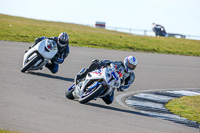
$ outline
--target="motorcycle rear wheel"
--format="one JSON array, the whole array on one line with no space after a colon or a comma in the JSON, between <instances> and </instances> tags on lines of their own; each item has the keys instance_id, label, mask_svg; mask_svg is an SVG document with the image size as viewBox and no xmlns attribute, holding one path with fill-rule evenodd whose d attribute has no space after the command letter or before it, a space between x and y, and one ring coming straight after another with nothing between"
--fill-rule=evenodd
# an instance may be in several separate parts
<instances>
[{"instance_id":1,"label":"motorcycle rear wheel","mask_svg":"<svg viewBox=\"0 0 200 133\"><path fill-rule=\"evenodd\" d=\"M38 62L36 61L38 61L42 58L40 57L42 56L38 55L36 56L27 63L26 64L21 70L21 72L25 73L24 72L26 71L36 63Z\"/></svg>"},{"instance_id":2,"label":"motorcycle rear wheel","mask_svg":"<svg viewBox=\"0 0 200 133\"><path fill-rule=\"evenodd\" d=\"M100 85L96 88L92 90L94 91L89 92L91 93L83 97L79 98L79 103L84 104L90 101L91 100L92 100L96 97L100 95L103 90L104 92L104 86L102 85Z\"/></svg>"}]
</instances>

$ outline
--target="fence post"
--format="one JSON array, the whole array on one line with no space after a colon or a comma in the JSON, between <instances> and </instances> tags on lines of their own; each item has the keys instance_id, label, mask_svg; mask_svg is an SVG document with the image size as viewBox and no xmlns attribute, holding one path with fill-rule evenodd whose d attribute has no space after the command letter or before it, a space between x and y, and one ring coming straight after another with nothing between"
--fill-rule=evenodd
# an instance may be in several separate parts
<instances>
[{"instance_id":1,"label":"fence post","mask_svg":"<svg viewBox=\"0 0 200 133\"><path fill-rule=\"evenodd\" d=\"M144 36L146 36L146 34L147 30L144 30Z\"/></svg>"}]
</instances>

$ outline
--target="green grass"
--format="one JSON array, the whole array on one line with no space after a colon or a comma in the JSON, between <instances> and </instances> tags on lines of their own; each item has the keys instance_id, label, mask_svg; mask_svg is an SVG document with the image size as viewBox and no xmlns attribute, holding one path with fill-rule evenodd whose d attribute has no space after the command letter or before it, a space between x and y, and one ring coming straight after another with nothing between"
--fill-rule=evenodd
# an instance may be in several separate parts
<instances>
[{"instance_id":1,"label":"green grass","mask_svg":"<svg viewBox=\"0 0 200 133\"><path fill-rule=\"evenodd\" d=\"M20 133L18 132L11 131L0 129L0 133Z\"/></svg>"},{"instance_id":2,"label":"green grass","mask_svg":"<svg viewBox=\"0 0 200 133\"><path fill-rule=\"evenodd\" d=\"M167 109L168 109L173 113L181 116L182 117L186 118L190 120L195 121L199 123L200 123L200 95L196 95L198 96L186 96L179 98L174 99L170 101L165 105Z\"/></svg>"},{"instance_id":3,"label":"green grass","mask_svg":"<svg viewBox=\"0 0 200 133\"><path fill-rule=\"evenodd\" d=\"M34 39L38 37L45 36L49 37L56 36L61 32L65 31L69 34L70 40L70 45L74 46L87 47L101 48L112 49L122 50L135 51L150 52L157 53L176 54L181 55L200 56L200 40L192 40L172 38L158 37L134 36L134 35L118 32L103 29L84 26L74 24L57 22L43 21L18 17L11 16L0 14L0 40L14 41L25 42L34 42Z\"/></svg>"}]
</instances>

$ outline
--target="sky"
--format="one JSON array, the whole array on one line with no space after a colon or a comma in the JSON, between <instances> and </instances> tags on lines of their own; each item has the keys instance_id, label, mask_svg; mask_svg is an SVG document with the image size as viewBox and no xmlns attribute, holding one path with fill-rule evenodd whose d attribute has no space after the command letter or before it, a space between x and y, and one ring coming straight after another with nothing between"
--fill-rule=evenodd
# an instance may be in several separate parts
<instances>
[{"instance_id":1,"label":"sky","mask_svg":"<svg viewBox=\"0 0 200 133\"><path fill-rule=\"evenodd\" d=\"M152 22L163 25L168 33L177 33L181 34L188 35L200 36L200 0L0 0L0 13L10 15L36 19L43 20L64 22L71 23L89 25L95 25L95 22L98 21L106 22L106 26L111 27L117 27L126 28L148 30L152 30Z\"/></svg>"}]
</instances>

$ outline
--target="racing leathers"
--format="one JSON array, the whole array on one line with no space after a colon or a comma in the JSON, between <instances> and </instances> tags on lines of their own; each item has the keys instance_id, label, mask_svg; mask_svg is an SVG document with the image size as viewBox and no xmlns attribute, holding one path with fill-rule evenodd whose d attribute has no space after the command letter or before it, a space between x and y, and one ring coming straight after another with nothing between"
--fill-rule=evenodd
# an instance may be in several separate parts
<instances>
[{"instance_id":1,"label":"racing leathers","mask_svg":"<svg viewBox=\"0 0 200 133\"><path fill-rule=\"evenodd\" d=\"M164 27L161 25L157 24L153 24L152 30L155 32L155 36L167 36L167 34Z\"/></svg>"},{"instance_id":2,"label":"racing leathers","mask_svg":"<svg viewBox=\"0 0 200 133\"><path fill-rule=\"evenodd\" d=\"M48 63L45 65L54 75L57 71L58 73L59 64L62 64L63 63L65 58L68 56L69 52L69 41L67 41L67 45L63 47L62 48L59 44L58 46L58 37L53 37L49 38L45 37L39 37L41 38L36 38L35 40L35 44L32 45L32 47L38 43L39 42L45 39L48 39L53 40L57 43L58 51L56 55L50 60L52 61Z\"/></svg>"},{"instance_id":3,"label":"racing leathers","mask_svg":"<svg viewBox=\"0 0 200 133\"><path fill-rule=\"evenodd\" d=\"M88 68L87 68L81 73L77 75L76 76L76 80L75 78L76 84L83 78L88 74L86 73L93 71L97 69L101 69L99 68L110 66L111 63L115 66L117 71L121 73L123 76L121 78L121 86L118 88L116 88L117 90L122 92L127 89L128 89L130 85L134 82L135 76L134 72L128 73L125 72L125 69L122 61L118 61L102 60L95 60L97 59L93 60L91 64L90 64ZM105 103L107 104L111 104L113 102L114 98L114 89L111 93L106 96L102 98Z\"/></svg>"}]
</instances>

